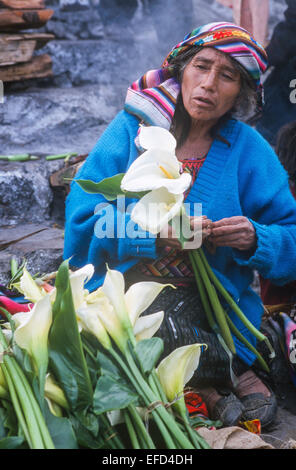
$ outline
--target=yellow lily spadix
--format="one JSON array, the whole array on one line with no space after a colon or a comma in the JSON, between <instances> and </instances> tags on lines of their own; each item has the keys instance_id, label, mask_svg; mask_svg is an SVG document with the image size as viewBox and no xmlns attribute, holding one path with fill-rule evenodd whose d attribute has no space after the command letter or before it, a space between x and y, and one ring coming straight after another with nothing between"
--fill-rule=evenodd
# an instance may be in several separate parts
<instances>
[{"instance_id":1,"label":"yellow lily spadix","mask_svg":"<svg viewBox=\"0 0 296 470\"><path fill-rule=\"evenodd\" d=\"M196 344L187 345L176 349L161 361L157 369L157 374L159 378L160 382L168 400L172 405L180 416L185 417L186 415L186 407L183 392L184 394L184 388L187 382L191 379L199 364L200 352L201 347L206 345L194 343Z\"/></svg>"},{"instance_id":2,"label":"yellow lily spadix","mask_svg":"<svg viewBox=\"0 0 296 470\"><path fill-rule=\"evenodd\" d=\"M156 190L160 188L165 188L171 193L177 195L183 194L188 188L191 182L191 176L188 172L181 173L182 166L175 155L176 141L172 134L166 129L155 126L149 127L141 127L139 138L140 146L147 150L134 161L124 176L121 183L121 190L126 191L135 192Z\"/></svg>"}]
</instances>

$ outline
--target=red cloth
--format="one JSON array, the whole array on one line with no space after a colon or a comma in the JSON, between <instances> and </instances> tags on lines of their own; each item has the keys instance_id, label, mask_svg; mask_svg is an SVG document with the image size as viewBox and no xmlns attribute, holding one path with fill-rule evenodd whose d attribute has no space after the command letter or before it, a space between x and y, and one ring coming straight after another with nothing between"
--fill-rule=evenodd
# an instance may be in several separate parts
<instances>
[{"instance_id":1,"label":"red cloth","mask_svg":"<svg viewBox=\"0 0 296 470\"><path fill-rule=\"evenodd\" d=\"M0 296L0 307L4 308L6 310L11 314L13 314L21 312L28 312L33 307L33 303L20 304L5 296ZM0 311L0 316L1 314L1 309Z\"/></svg>"}]
</instances>

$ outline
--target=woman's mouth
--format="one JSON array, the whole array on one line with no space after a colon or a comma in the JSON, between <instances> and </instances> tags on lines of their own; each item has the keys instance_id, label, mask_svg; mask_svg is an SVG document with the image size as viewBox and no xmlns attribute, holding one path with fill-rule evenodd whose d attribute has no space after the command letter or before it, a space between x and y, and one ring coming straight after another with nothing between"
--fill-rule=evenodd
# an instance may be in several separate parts
<instances>
[{"instance_id":1,"label":"woman's mouth","mask_svg":"<svg viewBox=\"0 0 296 470\"><path fill-rule=\"evenodd\" d=\"M214 102L207 98L200 96L196 96L198 97L194 97L194 101L197 102L200 107L212 107L214 106Z\"/></svg>"}]
</instances>

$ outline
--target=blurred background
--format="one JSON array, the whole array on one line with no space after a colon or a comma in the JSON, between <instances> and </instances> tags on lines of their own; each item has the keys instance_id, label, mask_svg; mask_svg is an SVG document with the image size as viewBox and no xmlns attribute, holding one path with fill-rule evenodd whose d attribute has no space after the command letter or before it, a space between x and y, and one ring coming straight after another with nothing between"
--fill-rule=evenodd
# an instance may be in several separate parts
<instances>
[{"instance_id":1,"label":"blurred background","mask_svg":"<svg viewBox=\"0 0 296 470\"><path fill-rule=\"evenodd\" d=\"M0 7L0 31L7 31L6 35L40 35L33 53L34 63L19 55L16 63L1 60L1 41L0 46L0 77L4 82L4 103L0 104L0 135L1 153L59 153L70 151L81 153L89 152L104 129L123 104L127 87L149 69L159 68L163 59L173 46L195 27L214 21L233 20L234 9L227 6L232 0L45 0L32 0L28 2L21 0L19 4L36 5L35 18L27 13L23 23L11 20L9 27L2 21ZM275 26L284 16L286 0L270 0L267 30L267 37L270 37ZM28 49L29 38L18 41L19 48ZM4 0L3 4L13 9L17 0ZM237 5L241 0L233 0ZM255 0L259 5L263 0ZM260 31L264 30L264 20ZM16 48L16 41L11 43Z\"/></svg>"}]
</instances>

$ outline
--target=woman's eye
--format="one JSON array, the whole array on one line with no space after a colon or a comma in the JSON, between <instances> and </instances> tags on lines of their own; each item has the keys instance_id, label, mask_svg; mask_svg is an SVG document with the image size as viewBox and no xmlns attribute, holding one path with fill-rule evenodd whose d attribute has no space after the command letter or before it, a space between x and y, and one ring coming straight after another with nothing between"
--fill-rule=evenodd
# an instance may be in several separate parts
<instances>
[{"instance_id":1,"label":"woman's eye","mask_svg":"<svg viewBox=\"0 0 296 470\"><path fill-rule=\"evenodd\" d=\"M233 77L227 74L223 74L223 77L229 80L233 80Z\"/></svg>"}]
</instances>

